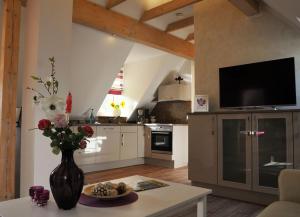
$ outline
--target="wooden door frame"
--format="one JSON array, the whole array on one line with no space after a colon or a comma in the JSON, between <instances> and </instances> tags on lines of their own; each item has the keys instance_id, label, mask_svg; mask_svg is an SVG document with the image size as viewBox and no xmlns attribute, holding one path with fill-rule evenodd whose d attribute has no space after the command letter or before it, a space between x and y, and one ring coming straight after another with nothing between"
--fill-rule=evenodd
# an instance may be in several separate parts
<instances>
[{"instance_id":1,"label":"wooden door frame","mask_svg":"<svg viewBox=\"0 0 300 217\"><path fill-rule=\"evenodd\" d=\"M20 22L21 20L21 0L3 0L2 17L2 33L1 42L0 65L0 143L0 200L15 199L15 164L16 152L16 112L17 84L17 80L19 57Z\"/></svg>"}]
</instances>

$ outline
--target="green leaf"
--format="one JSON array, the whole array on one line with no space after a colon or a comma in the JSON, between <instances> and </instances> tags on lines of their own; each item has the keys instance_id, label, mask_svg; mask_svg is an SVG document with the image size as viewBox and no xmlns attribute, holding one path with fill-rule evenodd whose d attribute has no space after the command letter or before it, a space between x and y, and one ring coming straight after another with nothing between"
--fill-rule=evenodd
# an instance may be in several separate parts
<instances>
[{"instance_id":1,"label":"green leaf","mask_svg":"<svg viewBox=\"0 0 300 217\"><path fill-rule=\"evenodd\" d=\"M56 155L58 155L60 152L60 148L56 146L52 148L52 153Z\"/></svg>"},{"instance_id":2,"label":"green leaf","mask_svg":"<svg viewBox=\"0 0 300 217\"><path fill-rule=\"evenodd\" d=\"M40 80L40 78L36 76L32 75L31 78L34 80Z\"/></svg>"}]
</instances>

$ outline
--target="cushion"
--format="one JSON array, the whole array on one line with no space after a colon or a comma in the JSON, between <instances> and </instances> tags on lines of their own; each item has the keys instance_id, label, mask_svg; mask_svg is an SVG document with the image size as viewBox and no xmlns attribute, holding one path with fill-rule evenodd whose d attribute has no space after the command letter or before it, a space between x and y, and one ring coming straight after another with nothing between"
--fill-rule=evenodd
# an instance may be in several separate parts
<instances>
[{"instance_id":1,"label":"cushion","mask_svg":"<svg viewBox=\"0 0 300 217\"><path fill-rule=\"evenodd\" d=\"M273 203L263 210L257 217L299 217L300 215L300 204L298 203L291 202L285 201L278 201Z\"/></svg>"}]
</instances>

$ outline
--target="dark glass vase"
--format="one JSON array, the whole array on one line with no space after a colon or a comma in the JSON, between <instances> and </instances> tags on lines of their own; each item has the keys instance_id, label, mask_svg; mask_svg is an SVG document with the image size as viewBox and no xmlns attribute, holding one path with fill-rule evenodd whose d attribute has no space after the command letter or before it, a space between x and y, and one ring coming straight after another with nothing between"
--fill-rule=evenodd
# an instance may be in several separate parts
<instances>
[{"instance_id":1,"label":"dark glass vase","mask_svg":"<svg viewBox=\"0 0 300 217\"><path fill-rule=\"evenodd\" d=\"M82 170L75 164L73 156L73 150L63 150L62 153L62 157L61 164L56 167L51 173L50 178L50 185L52 193L57 205L61 209L68 210L75 207L80 197L82 190L84 182L84 175Z\"/></svg>"}]
</instances>

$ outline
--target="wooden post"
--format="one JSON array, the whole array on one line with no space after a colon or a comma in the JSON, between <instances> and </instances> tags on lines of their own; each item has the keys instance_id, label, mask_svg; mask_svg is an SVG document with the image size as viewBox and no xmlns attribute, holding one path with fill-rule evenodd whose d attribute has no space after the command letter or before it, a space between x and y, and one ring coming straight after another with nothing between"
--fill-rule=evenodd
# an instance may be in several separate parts
<instances>
[{"instance_id":1,"label":"wooden post","mask_svg":"<svg viewBox=\"0 0 300 217\"><path fill-rule=\"evenodd\" d=\"M3 6L2 11L3 15L2 26L1 49L0 58L0 200L11 199L15 197L15 159L16 127L16 108L17 86L18 59L19 55L20 20L21 14L21 0L3 0Z\"/></svg>"}]
</instances>

